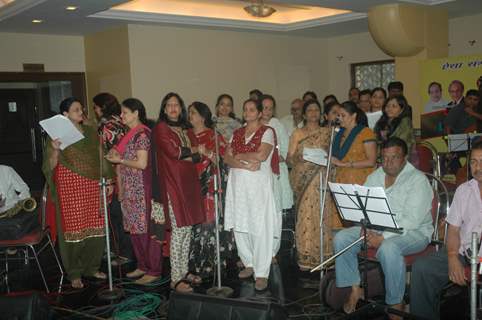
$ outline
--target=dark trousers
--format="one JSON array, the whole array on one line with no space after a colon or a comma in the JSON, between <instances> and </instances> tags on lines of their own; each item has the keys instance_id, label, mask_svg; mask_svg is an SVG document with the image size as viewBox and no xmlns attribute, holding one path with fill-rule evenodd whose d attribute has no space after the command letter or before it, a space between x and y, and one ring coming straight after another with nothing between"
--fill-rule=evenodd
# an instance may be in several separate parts
<instances>
[{"instance_id":1,"label":"dark trousers","mask_svg":"<svg viewBox=\"0 0 482 320\"><path fill-rule=\"evenodd\" d=\"M110 205L111 232L112 235L111 240L112 247L115 253L119 255L127 258L134 261L134 257L132 245L130 238L129 233L125 232L123 225L123 217L120 203L115 194Z\"/></svg>"},{"instance_id":2,"label":"dark trousers","mask_svg":"<svg viewBox=\"0 0 482 320\"><path fill-rule=\"evenodd\" d=\"M153 239L147 234L131 234L130 236L137 261L137 268L145 272L149 275L154 276L160 276L161 272L161 247L159 242Z\"/></svg>"},{"instance_id":3,"label":"dark trousers","mask_svg":"<svg viewBox=\"0 0 482 320\"><path fill-rule=\"evenodd\" d=\"M415 315L429 319L440 319L440 294L443 288L449 283L448 270L448 258L446 249L445 247L425 257L422 257L416 260L412 267L412 272L410 288L410 312ZM463 265L466 266L467 264L464 257L458 256Z\"/></svg>"}]
</instances>

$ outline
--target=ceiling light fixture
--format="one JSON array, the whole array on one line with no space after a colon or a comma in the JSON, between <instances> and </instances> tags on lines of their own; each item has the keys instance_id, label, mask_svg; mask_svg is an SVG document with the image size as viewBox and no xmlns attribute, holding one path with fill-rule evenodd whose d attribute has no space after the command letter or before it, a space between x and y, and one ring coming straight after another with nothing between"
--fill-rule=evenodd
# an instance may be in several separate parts
<instances>
[{"instance_id":1,"label":"ceiling light fixture","mask_svg":"<svg viewBox=\"0 0 482 320\"><path fill-rule=\"evenodd\" d=\"M78 7L76 6L69 6L65 7L65 10L70 11L74 11L78 9Z\"/></svg>"},{"instance_id":2,"label":"ceiling light fixture","mask_svg":"<svg viewBox=\"0 0 482 320\"><path fill-rule=\"evenodd\" d=\"M34 19L33 18L32 23L34 23L38 24L43 22L43 20L39 19Z\"/></svg>"},{"instance_id":3,"label":"ceiling light fixture","mask_svg":"<svg viewBox=\"0 0 482 320\"><path fill-rule=\"evenodd\" d=\"M261 3L254 4L244 7L244 10L249 14L253 16L263 18L271 16L272 14L276 12L276 11L277 10L272 7L266 5L261 2Z\"/></svg>"}]
</instances>

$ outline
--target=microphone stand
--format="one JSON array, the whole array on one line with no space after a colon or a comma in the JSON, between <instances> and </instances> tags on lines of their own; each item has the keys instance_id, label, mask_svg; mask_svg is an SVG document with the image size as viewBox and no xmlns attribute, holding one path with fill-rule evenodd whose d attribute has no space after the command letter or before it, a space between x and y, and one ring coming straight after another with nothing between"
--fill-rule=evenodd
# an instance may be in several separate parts
<instances>
[{"instance_id":1,"label":"microphone stand","mask_svg":"<svg viewBox=\"0 0 482 320\"><path fill-rule=\"evenodd\" d=\"M99 184L101 187L101 198L102 208L99 213L104 215L104 219L106 240L107 260L108 277L109 289L105 288L98 291L97 295L100 300L112 302L117 300L124 296L124 292L121 288L113 287L113 285L111 259L110 238L109 219L107 205L107 195L106 186L107 186L105 177L103 177L103 160L104 162L103 152L104 148L103 147L102 138L100 138L100 176L101 176Z\"/></svg>"},{"instance_id":2,"label":"microphone stand","mask_svg":"<svg viewBox=\"0 0 482 320\"><path fill-rule=\"evenodd\" d=\"M215 160L214 164L215 166L214 189L215 220L215 227L216 249L216 264L217 286L212 287L206 291L208 295L209 295L227 298L233 295L234 290L229 287L223 287L221 277L221 268L220 247L219 224L219 217L220 207L223 208L219 204L219 188L221 176L220 172L219 161L219 149L218 134L215 126L214 130L215 150Z\"/></svg>"},{"instance_id":3,"label":"microphone stand","mask_svg":"<svg viewBox=\"0 0 482 320\"><path fill-rule=\"evenodd\" d=\"M336 124L335 122L331 122L330 125L331 126L329 150L327 159L326 172L324 179L320 173L320 188L321 192L320 211L320 263L323 264L324 255L323 234L324 236L323 225L324 210L325 208L326 196L328 189L328 181L330 172L332 156L333 140L335 132ZM320 271L320 284L324 274L324 270L322 268Z\"/></svg>"}]
</instances>

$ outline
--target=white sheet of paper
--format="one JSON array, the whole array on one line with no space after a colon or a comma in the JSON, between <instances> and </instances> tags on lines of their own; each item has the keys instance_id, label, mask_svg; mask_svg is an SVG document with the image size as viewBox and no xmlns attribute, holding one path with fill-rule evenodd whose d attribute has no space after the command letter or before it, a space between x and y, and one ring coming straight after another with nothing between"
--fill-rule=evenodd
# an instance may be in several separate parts
<instances>
[{"instance_id":1,"label":"white sheet of paper","mask_svg":"<svg viewBox=\"0 0 482 320\"><path fill-rule=\"evenodd\" d=\"M393 228L399 228L395 221L392 219L391 210L386 199L386 195L384 189L381 187L367 187L359 185L341 184L333 183L329 182L329 186L342 212L341 213L344 219L351 221L358 222L364 217L359 205L356 196L356 192L361 197L369 219L371 223L375 225Z\"/></svg>"},{"instance_id":2,"label":"white sheet of paper","mask_svg":"<svg viewBox=\"0 0 482 320\"><path fill-rule=\"evenodd\" d=\"M375 126L377 122L381 117L383 113L381 112L383 111L375 111L377 112L372 112L366 113L368 121L368 124L369 128L373 129Z\"/></svg>"},{"instance_id":3,"label":"white sheet of paper","mask_svg":"<svg viewBox=\"0 0 482 320\"><path fill-rule=\"evenodd\" d=\"M303 159L310 162L323 166L327 166L327 155L326 151L320 148L306 148L306 146L303 150Z\"/></svg>"},{"instance_id":4,"label":"white sheet of paper","mask_svg":"<svg viewBox=\"0 0 482 320\"><path fill-rule=\"evenodd\" d=\"M68 118L62 115L56 115L52 117L39 122L40 126L45 130L52 140L59 139L61 143L60 145L60 149L63 150L70 145L79 141L85 137L82 134L73 124Z\"/></svg>"},{"instance_id":5,"label":"white sheet of paper","mask_svg":"<svg viewBox=\"0 0 482 320\"><path fill-rule=\"evenodd\" d=\"M462 134L452 134L448 135L448 148L449 152L466 151L468 150L468 135L464 133Z\"/></svg>"}]
</instances>

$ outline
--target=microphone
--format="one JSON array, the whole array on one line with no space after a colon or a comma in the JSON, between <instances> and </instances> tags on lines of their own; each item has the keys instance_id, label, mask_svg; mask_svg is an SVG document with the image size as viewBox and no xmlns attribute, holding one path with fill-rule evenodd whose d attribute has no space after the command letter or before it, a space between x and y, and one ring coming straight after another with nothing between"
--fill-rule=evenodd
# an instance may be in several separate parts
<instances>
[{"instance_id":1,"label":"microphone","mask_svg":"<svg viewBox=\"0 0 482 320\"><path fill-rule=\"evenodd\" d=\"M333 126L340 126L340 119L338 118L334 119L336 120L332 120L330 124Z\"/></svg>"}]
</instances>

